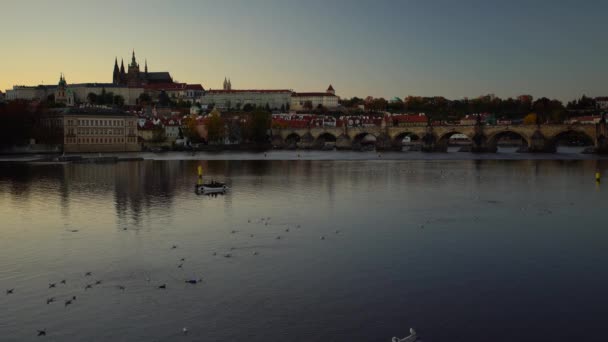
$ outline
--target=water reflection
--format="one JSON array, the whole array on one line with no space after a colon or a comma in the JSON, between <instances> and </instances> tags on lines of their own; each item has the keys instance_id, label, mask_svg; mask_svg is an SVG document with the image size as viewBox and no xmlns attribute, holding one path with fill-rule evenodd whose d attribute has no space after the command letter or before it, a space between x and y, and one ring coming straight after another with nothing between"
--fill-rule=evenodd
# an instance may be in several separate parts
<instances>
[{"instance_id":1,"label":"water reflection","mask_svg":"<svg viewBox=\"0 0 608 342\"><path fill-rule=\"evenodd\" d=\"M594 170L607 171L608 160L510 160L232 161L175 160L120 163L112 165L73 164L65 165L0 165L0 215L3 237L0 241L0 286L17 288L18 296L0 298L0 335L11 341L35 340L34 330L48 327L49 336L63 341L92 340L160 340L187 325L194 340L236 340L246 334L253 341L293 339L320 341L387 340L394 335L403 335L411 325L420 329L425 341L445 341L457 336L468 341L523 339L513 326L528 326L524 340L576 338L590 340L603 333L602 315L608 302L601 294L608 282L607 231L602 225L606 210L603 185L595 185ZM201 164L206 178L226 182L232 190L220 197L197 196L194 192L197 165ZM64 296L73 292L84 299L67 309L44 304L49 295L46 284L68 278ZM83 294L83 271L91 270L108 285ZM200 287L192 288L183 281L200 275L205 281ZM156 286L166 282L169 288L159 296ZM127 292L118 296L116 286L126 284ZM179 258L185 258L184 268L177 268Z\"/></svg>"}]
</instances>

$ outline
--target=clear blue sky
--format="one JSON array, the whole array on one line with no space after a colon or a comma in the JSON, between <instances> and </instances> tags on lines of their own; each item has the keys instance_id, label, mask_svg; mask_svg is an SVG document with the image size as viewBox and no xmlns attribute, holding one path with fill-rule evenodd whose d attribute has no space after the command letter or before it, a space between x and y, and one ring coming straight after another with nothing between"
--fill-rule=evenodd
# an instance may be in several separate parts
<instances>
[{"instance_id":1,"label":"clear blue sky","mask_svg":"<svg viewBox=\"0 0 608 342\"><path fill-rule=\"evenodd\" d=\"M474 97L488 92L504 97L527 93L566 100L585 94L592 96L608 95L608 1L508 1L306 0L139 1L119 0L94 1L82 0L22 0L3 3L0 15L0 28L3 34L2 62L0 66L0 88L8 88L15 84L56 83L60 72L64 72L69 82L110 82L114 56L129 58L134 47L143 67L143 58L147 58L151 71L170 71L177 81L202 83L206 88L220 88L225 75L231 77L234 88L289 88L299 91L320 91L332 83L341 97L374 96L441 95L450 98Z\"/></svg>"}]
</instances>

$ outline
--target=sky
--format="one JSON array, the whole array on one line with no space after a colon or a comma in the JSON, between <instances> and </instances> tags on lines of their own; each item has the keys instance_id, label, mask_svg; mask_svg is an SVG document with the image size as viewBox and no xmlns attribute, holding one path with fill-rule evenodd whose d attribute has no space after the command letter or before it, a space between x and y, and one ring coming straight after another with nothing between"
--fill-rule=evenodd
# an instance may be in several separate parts
<instances>
[{"instance_id":1,"label":"sky","mask_svg":"<svg viewBox=\"0 0 608 342\"><path fill-rule=\"evenodd\" d=\"M142 68L146 58L150 71L169 71L177 82L200 83L207 89L221 88L225 76L231 78L233 89L291 89L302 92L324 91L331 83L340 97L444 96L451 99L492 94L502 97L530 94L537 98L544 96L566 101L582 96L608 96L608 1L552 1L354 0L140 0L25 0L0 2L0 30L2 34L0 54L0 89L10 89L14 85L56 84L62 71L69 83L111 82L115 56L129 63L133 48Z\"/></svg>"}]
</instances>

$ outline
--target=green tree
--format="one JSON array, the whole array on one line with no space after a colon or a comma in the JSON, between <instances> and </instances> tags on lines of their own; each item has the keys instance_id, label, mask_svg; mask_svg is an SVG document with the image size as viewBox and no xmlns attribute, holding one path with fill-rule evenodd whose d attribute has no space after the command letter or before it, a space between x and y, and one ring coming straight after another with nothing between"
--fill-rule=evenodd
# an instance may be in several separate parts
<instances>
[{"instance_id":1,"label":"green tree","mask_svg":"<svg viewBox=\"0 0 608 342\"><path fill-rule=\"evenodd\" d=\"M207 133L207 139L209 143L222 143L225 136L225 126L224 121L221 117L220 112L214 109L209 115L210 116L206 119Z\"/></svg>"},{"instance_id":2,"label":"green tree","mask_svg":"<svg viewBox=\"0 0 608 342\"><path fill-rule=\"evenodd\" d=\"M153 103L152 102L152 100L149 94L145 93L141 93L138 99L139 103L139 104L144 105Z\"/></svg>"},{"instance_id":3,"label":"green tree","mask_svg":"<svg viewBox=\"0 0 608 342\"><path fill-rule=\"evenodd\" d=\"M87 99L88 103L92 105L97 103L97 96L96 94L91 92L87 95Z\"/></svg>"},{"instance_id":4,"label":"green tree","mask_svg":"<svg viewBox=\"0 0 608 342\"><path fill-rule=\"evenodd\" d=\"M114 105L119 107L123 107L125 102L125 100L123 96L119 95L114 95L113 100Z\"/></svg>"},{"instance_id":5,"label":"green tree","mask_svg":"<svg viewBox=\"0 0 608 342\"><path fill-rule=\"evenodd\" d=\"M268 131L271 126L271 116L270 112L259 110L257 110L252 113L250 123L250 137L253 142L260 143L264 143L268 141Z\"/></svg>"},{"instance_id":6,"label":"green tree","mask_svg":"<svg viewBox=\"0 0 608 342\"><path fill-rule=\"evenodd\" d=\"M538 118L536 113L530 113L524 117L523 122L525 124L529 125L536 124L538 119Z\"/></svg>"}]
</instances>

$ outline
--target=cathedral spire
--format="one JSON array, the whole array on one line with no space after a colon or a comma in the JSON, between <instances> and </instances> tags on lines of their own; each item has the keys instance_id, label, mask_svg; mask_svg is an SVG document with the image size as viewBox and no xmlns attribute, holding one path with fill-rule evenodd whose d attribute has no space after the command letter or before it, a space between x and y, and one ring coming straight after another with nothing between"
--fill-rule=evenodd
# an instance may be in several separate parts
<instances>
[{"instance_id":1,"label":"cathedral spire","mask_svg":"<svg viewBox=\"0 0 608 342\"><path fill-rule=\"evenodd\" d=\"M132 55L132 59L131 66L135 67L136 65L137 67L137 64L134 50L133 49Z\"/></svg>"},{"instance_id":2,"label":"cathedral spire","mask_svg":"<svg viewBox=\"0 0 608 342\"><path fill-rule=\"evenodd\" d=\"M147 75L148 72L147 59L145 59L145 72Z\"/></svg>"}]
</instances>

